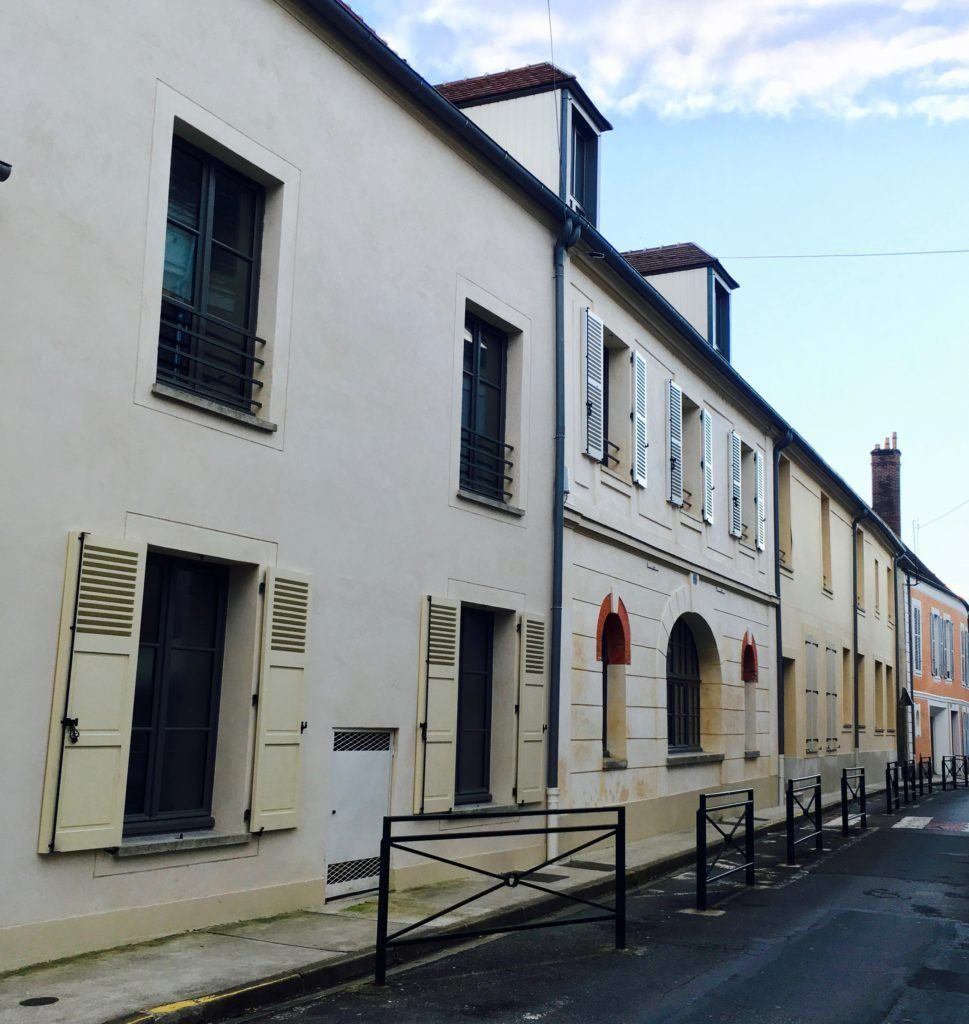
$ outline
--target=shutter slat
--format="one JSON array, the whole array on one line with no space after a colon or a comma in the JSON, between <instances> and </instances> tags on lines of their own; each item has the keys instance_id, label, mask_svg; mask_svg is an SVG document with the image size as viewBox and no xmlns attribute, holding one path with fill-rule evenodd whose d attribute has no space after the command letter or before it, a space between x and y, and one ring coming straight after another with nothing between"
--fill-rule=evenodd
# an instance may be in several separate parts
<instances>
[{"instance_id":1,"label":"shutter slat","mask_svg":"<svg viewBox=\"0 0 969 1024\"><path fill-rule=\"evenodd\" d=\"M633 357L633 447L632 474L633 482L640 487L647 487L647 452L648 448L647 427L647 372L646 361L640 353L634 352Z\"/></svg>"},{"instance_id":2,"label":"shutter slat","mask_svg":"<svg viewBox=\"0 0 969 1024\"><path fill-rule=\"evenodd\" d=\"M603 393L604 389L604 323L587 307L583 315L586 370L587 454L599 461L604 457L605 430Z\"/></svg>"},{"instance_id":3,"label":"shutter slat","mask_svg":"<svg viewBox=\"0 0 969 1024\"><path fill-rule=\"evenodd\" d=\"M683 502L683 433L682 410L682 391L674 381L669 380L667 389L668 395L669 461L669 500L673 505L682 506Z\"/></svg>"},{"instance_id":4,"label":"shutter slat","mask_svg":"<svg viewBox=\"0 0 969 1024\"><path fill-rule=\"evenodd\" d=\"M732 431L730 435L730 478L731 482L730 503L730 524L729 531L732 536L740 538L742 534L742 453L741 439L738 434Z\"/></svg>"},{"instance_id":5,"label":"shutter slat","mask_svg":"<svg viewBox=\"0 0 969 1024\"><path fill-rule=\"evenodd\" d=\"M515 796L516 802L520 804L540 802L544 796L546 715L548 678L546 669L547 659L547 629L545 619L523 613L520 620L521 642L521 653L519 669L517 758Z\"/></svg>"},{"instance_id":6,"label":"shutter slat","mask_svg":"<svg viewBox=\"0 0 969 1024\"><path fill-rule=\"evenodd\" d=\"M705 409L701 413L703 448L702 466L703 486L703 502L702 517L705 522L712 524L714 520L714 492L715 488L713 458L713 419L711 413Z\"/></svg>"}]
</instances>

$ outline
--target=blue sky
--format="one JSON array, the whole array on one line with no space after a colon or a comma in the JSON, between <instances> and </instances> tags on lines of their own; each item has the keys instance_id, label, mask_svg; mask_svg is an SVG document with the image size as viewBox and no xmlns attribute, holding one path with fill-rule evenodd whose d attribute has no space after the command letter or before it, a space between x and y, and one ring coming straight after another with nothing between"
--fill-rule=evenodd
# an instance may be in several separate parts
<instances>
[{"instance_id":1,"label":"blue sky","mask_svg":"<svg viewBox=\"0 0 969 1024\"><path fill-rule=\"evenodd\" d=\"M912 519L925 523L968 499L969 369L966 323L969 300L969 254L851 259L745 260L739 256L969 248L969 0L573 0L550 0L555 63L575 73L615 126L604 142L601 227L619 249L692 240L720 257L741 286L734 299L734 364L866 498L870 497L870 449L894 429L902 451L903 540L912 544ZM354 0L353 7L427 79L441 81L550 59L547 0ZM920 532L919 553L943 579L969 597L968 504Z\"/></svg>"}]
</instances>

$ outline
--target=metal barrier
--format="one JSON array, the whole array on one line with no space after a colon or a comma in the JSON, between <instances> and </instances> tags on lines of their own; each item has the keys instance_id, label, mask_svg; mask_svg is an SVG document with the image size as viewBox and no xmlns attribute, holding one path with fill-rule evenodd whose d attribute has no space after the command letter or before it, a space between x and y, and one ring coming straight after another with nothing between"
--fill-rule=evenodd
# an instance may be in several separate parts
<instances>
[{"instance_id":1,"label":"metal barrier","mask_svg":"<svg viewBox=\"0 0 969 1024\"><path fill-rule=\"evenodd\" d=\"M906 805L910 803L917 803L916 782L917 771L915 761L901 762L901 770L903 781L903 787L904 801Z\"/></svg>"},{"instance_id":2,"label":"metal barrier","mask_svg":"<svg viewBox=\"0 0 969 1024\"><path fill-rule=\"evenodd\" d=\"M891 761L886 764L886 797L887 813L892 814L895 810L900 808L901 804L899 793L899 765L897 761Z\"/></svg>"},{"instance_id":3,"label":"metal barrier","mask_svg":"<svg viewBox=\"0 0 969 1024\"><path fill-rule=\"evenodd\" d=\"M941 780L943 792L948 788L947 782L951 780L953 789L957 789L959 775L956 763L956 757L953 755L943 755L941 759Z\"/></svg>"},{"instance_id":4,"label":"metal barrier","mask_svg":"<svg viewBox=\"0 0 969 1024\"><path fill-rule=\"evenodd\" d=\"M928 793L932 795L933 789L933 780L934 772L931 757L925 755L919 756L918 766L919 788L920 795L924 795L927 787Z\"/></svg>"},{"instance_id":5,"label":"metal barrier","mask_svg":"<svg viewBox=\"0 0 969 1024\"><path fill-rule=\"evenodd\" d=\"M862 829L867 829L866 794L865 771L864 767L857 766L842 769L841 788L841 798L842 830L844 835L849 835L849 827L852 821L859 821ZM857 807L857 813L851 814L851 806Z\"/></svg>"},{"instance_id":6,"label":"metal barrier","mask_svg":"<svg viewBox=\"0 0 969 1024\"><path fill-rule=\"evenodd\" d=\"M755 885L753 813L754 807L753 788L700 795L696 818L696 905L699 910L707 910L707 890L709 883L714 882L740 871L745 871L746 885ZM707 840L707 824L712 825L722 838L722 842L711 864L707 864L708 845ZM723 865L730 865L727 869L713 874L729 851L739 854L743 862L735 865L723 860ZM715 820L711 815L739 809L740 813L735 821L725 822ZM709 801L741 796L746 798L727 803L710 804ZM743 848L736 835L743 824Z\"/></svg>"},{"instance_id":7,"label":"metal barrier","mask_svg":"<svg viewBox=\"0 0 969 1024\"><path fill-rule=\"evenodd\" d=\"M788 780L786 798L786 819L787 861L790 865L796 863L796 846L814 839L817 852L823 850L823 836L821 814L821 775L814 775ZM806 821L814 830L802 836L798 835Z\"/></svg>"},{"instance_id":8,"label":"metal barrier","mask_svg":"<svg viewBox=\"0 0 969 1024\"><path fill-rule=\"evenodd\" d=\"M957 757L957 778L960 768L962 776L964 787L969 789L969 757L962 755Z\"/></svg>"},{"instance_id":9,"label":"metal barrier","mask_svg":"<svg viewBox=\"0 0 969 1024\"><path fill-rule=\"evenodd\" d=\"M406 945L474 938L487 935L606 921L615 922L615 948L625 948L626 909L626 882L625 859L626 835L624 806L550 811L546 810L485 811L462 814L446 813L385 817L380 848L375 984L385 982L388 950ZM388 933L390 858L392 848L492 879L494 883L483 890L392 933ZM598 913L581 917L510 924L502 927L476 928L412 935L414 931L505 887L515 889L518 885L595 909ZM415 844L445 841L451 843L494 838L596 833L593 837L562 853L525 870L496 872L423 850L413 848ZM614 905L610 906L568 892L551 889L539 882L537 872L608 839L615 839L615 876ZM613 820L606 824L583 824L438 832L395 834L395 825L447 821L454 824L497 819L546 817L553 812L559 819L579 815L611 816Z\"/></svg>"}]
</instances>

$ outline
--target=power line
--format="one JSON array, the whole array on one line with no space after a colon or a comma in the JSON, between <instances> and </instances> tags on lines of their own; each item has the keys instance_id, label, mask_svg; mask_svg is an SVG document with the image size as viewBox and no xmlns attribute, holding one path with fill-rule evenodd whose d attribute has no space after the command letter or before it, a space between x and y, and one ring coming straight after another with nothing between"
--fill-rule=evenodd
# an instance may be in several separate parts
<instances>
[{"instance_id":1,"label":"power line","mask_svg":"<svg viewBox=\"0 0 969 1024\"><path fill-rule=\"evenodd\" d=\"M929 250L865 252L788 254L746 255L724 256L720 259L745 260L783 260L865 258L894 257L969 254L969 249L937 249Z\"/></svg>"},{"instance_id":2,"label":"power line","mask_svg":"<svg viewBox=\"0 0 969 1024\"><path fill-rule=\"evenodd\" d=\"M969 497L946 512L943 513L924 523L919 523L919 530L923 529L944 518L968 504L969 504Z\"/></svg>"}]
</instances>

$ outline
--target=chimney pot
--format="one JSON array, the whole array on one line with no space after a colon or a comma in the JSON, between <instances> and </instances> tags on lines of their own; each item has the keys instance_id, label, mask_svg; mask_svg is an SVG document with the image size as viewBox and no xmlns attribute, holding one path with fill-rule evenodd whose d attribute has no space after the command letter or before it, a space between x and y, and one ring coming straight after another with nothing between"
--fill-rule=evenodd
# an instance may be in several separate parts
<instances>
[{"instance_id":1,"label":"chimney pot","mask_svg":"<svg viewBox=\"0 0 969 1024\"><path fill-rule=\"evenodd\" d=\"M892 434L892 448L897 450L897 432L893 431Z\"/></svg>"}]
</instances>

